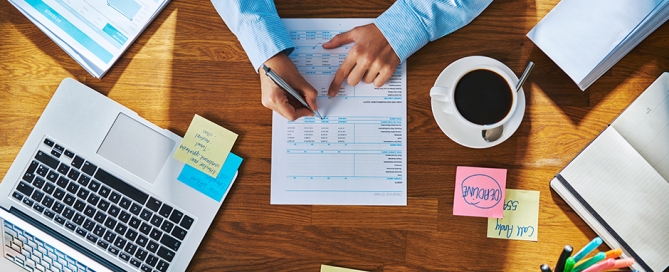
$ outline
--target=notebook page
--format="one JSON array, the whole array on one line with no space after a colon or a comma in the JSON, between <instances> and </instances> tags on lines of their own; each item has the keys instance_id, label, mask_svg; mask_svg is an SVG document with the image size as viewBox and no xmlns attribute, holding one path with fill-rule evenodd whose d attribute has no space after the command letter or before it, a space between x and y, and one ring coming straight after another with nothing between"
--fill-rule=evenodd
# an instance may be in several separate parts
<instances>
[{"instance_id":1,"label":"notebook page","mask_svg":"<svg viewBox=\"0 0 669 272\"><path fill-rule=\"evenodd\" d=\"M669 217L665 215L669 212L669 185L625 140L613 127L608 127L580 154L560 173L569 183L632 249L654 270L661 271L669 265L669 230Z\"/></svg>"},{"instance_id":2,"label":"notebook page","mask_svg":"<svg viewBox=\"0 0 669 272\"><path fill-rule=\"evenodd\" d=\"M638 151L641 155L665 180L669 180L669 73L665 72L638 97L611 125L629 142L632 147Z\"/></svg>"}]
</instances>

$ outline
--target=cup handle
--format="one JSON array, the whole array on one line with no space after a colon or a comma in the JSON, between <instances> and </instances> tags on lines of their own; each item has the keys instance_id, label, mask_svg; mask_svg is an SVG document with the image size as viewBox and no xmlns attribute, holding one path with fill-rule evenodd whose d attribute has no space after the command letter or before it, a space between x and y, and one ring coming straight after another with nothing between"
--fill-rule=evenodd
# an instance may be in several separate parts
<instances>
[{"instance_id":1,"label":"cup handle","mask_svg":"<svg viewBox=\"0 0 669 272\"><path fill-rule=\"evenodd\" d=\"M430 89L430 95L432 99L449 104L451 103L448 93L450 92L451 88L448 87L434 86ZM452 107L448 106L443 108L442 107L442 111L448 114L453 114L453 110Z\"/></svg>"}]
</instances>

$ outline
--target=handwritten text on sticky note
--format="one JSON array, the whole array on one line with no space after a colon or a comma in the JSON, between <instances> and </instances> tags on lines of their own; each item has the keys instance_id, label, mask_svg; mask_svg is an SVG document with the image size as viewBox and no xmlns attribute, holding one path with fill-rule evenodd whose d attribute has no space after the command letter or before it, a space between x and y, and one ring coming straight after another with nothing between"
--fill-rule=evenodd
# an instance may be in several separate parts
<instances>
[{"instance_id":1,"label":"handwritten text on sticky note","mask_svg":"<svg viewBox=\"0 0 669 272\"><path fill-rule=\"evenodd\" d=\"M242 161L242 158L233 153L229 153L220 172L216 178L213 178L194 168L189 165L185 165L177 179L187 185L205 195L219 202L220 202L229 190L238 169Z\"/></svg>"},{"instance_id":2,"label":"handwritten text on sticky note","mask_svg":"<svg viewBox=\"0 0 669 272\"><path fill-rule=\"evenodd\" d=\"M454 208L453 215L502 218L503 214L503 206L504 192L506 184L506 169L468 167L458 166L456 174L456 180L454 198Z\"/></svg>"},{"instance_id":3,"label":"handwritten text on sticky note","mask_svg":"<svg viewBox=\"0 0 669 272\"><path fill-rule=\"evenodd\" d=\"M216 178L238 135L198 115L195 115L183 139L174 155L175 158L193 167L214 178Z\"/></svg>"},{"instance_id":4,"label":"handwritten text on sticky note","mask_svg":"<svg viewBox=\"0 0 669 272\"><path fill-rule=\"evenodd\" d=\"M495 238L521 240L537 241L538 227L539 201L540 192L523 190L507 189L504 204L504 218L488 218L487 238Z\"/></svg>"}]
</instances>

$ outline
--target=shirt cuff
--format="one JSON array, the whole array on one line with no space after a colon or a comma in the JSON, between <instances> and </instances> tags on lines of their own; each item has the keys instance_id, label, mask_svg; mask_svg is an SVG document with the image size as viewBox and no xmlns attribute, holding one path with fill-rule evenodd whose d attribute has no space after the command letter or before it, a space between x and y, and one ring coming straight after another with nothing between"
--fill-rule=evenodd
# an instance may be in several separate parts
<instances>
[{"instance_id":1,"label":"shirt cuff","mask_svg":"<svg viewBox=\"0 0 669 272\"><path fill-rule=\"evenodd\" d=\"M429 36L422 23L415 15L405 1L396 1L391 7L375 19L374 23L379 29L399 57L401 64L410 56L429 42Z\"/></svg>"},{"instance_id":2,"label":"shirt cuff","mask_svg":"<svg viewBox=\"0 0 669 272\"><path fill-rule=\"evenodd\" d=\"M243 35L237 36L241 44L248 56L257 73L263 63L275 55L283 51L288 55L292 52L295 46L288 33L278 16L271 16L273 17L257 18L256 25L247 25L241 26L241 32Z\"/></svg>"},{"instance_id":3,"label":"shirt cuff","mask_svg":"<svg viewBox=\"0 0 669 272\"><path fill-rule=\"evenodd\" d=\"M257 10L243 11L235 16L230 16L230 14L225 14L224 6L214 3L215 8L222 18L237 21L232 30L237 37L251 62L257 73L263 63L278 53L283 52L290 54L293 50L295 46L280 18L273 8L265 10Z\"/></svg>"}]
</instances>

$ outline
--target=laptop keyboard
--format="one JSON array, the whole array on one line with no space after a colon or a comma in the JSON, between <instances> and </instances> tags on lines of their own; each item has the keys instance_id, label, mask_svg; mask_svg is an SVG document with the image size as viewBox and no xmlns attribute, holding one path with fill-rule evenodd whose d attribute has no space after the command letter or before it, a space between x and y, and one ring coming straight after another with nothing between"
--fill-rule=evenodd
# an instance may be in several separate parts
<instances>
[{"instance_id":1,"label":"laptop keyboard","mask_svg":"<svg viewBox=\"0 0 669 272\"><path fill-rule=\"evenodd\" d=\"M5 254L5 258L15 263L28 271L40 271L87 272L95 272L83 264L77 261L68 255L35 237L29 233L14 225L4 220L4 245L7 249L15 251L13 254Z\"/></svg>"},{"instance_id":2,"label":"laptop keyboard","mask_svg":"<svg viewBox=\"0 0 669 272\"><path fill-rule=\"evenodd\" d=\"M120 179L50 139L45 138L41 149L51 149L47 152L38 150L12 195L17 200L66 230L75 234L88 243L106 251L111 256L141 271L166 271L180 247L194 221L192 217Z\"/></svg>"}]
</instances>

